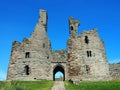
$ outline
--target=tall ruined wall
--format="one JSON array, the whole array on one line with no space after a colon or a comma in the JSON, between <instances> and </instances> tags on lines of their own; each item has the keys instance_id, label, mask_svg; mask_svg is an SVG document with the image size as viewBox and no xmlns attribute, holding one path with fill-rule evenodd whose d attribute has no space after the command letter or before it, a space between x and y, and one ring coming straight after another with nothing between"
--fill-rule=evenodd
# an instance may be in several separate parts
<instances>
[{"instance_id":1,"label":"tall ruined wall","mask_svg":"<svg viewBox=\"0 0 120 90\"><path fill-rule=\"evenodd\" d=\"M33 33L32 33L30 38L24 38L22 43L16 42L18 41L13 42L11 54L11 57L8 70L7 80L33 80L46 79L50 79L51 77L50 73L51 65L50 65L52 57L51 48L50 42L46 34L47 30L47 14L45 10L41 10L40 13L40 17L36 26Z\"/></svg>"},{"instance_id":2,"label":"tall ruined wall","mask_svg":"<svg viewBox=\"0 0 120 90\"><path fill-rule=\"evenodd\" d=\"M80 35L77 34L77 29L73 27L77 27L76 24L77 23L76 20L70 18L69 20L70 28L70 36L67 43L68 45L68 68L69 78L85 80L105 80L109 79L109 67L108 62L106 56L104 45L103 41L99 38L98 34L96 29L91 30L87 31L82 31L84 32ZM71 23L72 21L73 23L73 24Z\"/></svg>"},{"instance_id":3,"label":"tall ruined wall","mask_svg":"<svg viewBox=\"0 0 120 90\"><path fill-rule=\"evenodd\" d=\"M67 47L68 51L67 49L68 55L68 64L67 62L68 66L68 77L69 79L74 78L78 78L81 72L80 73L80 69L81 65L79 61L79 64L76 59L78 58L76 55L77 52L76 51L80 45L77 45L75 44L77 39L77 30L80 23L79 21L73 19L75 18L71 17L70 16L69 23L70 32L69 30L70 33L70 36L67 43L68 49ZM80 54L79 52L79 55L80 56L83 56L81 55Z\"/></svg>"}]
</instances>

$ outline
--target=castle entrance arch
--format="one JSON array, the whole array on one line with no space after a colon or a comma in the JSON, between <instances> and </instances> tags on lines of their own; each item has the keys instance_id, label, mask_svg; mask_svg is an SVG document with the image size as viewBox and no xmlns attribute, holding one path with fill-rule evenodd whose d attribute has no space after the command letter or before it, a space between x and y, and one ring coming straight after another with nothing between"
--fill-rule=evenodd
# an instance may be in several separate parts
<instances>
[{"instance_id":1,"label":"castle entrance arch","mask_svg":"<svg viewBox=\"0 0 120 90\"><path fill-rule=\"evenodd\" d=\"M63 75L64 76L58 79L61 80L65 81L65 71L63 66L61 65L56 65L53 69L53 81L55 81L56 80L55 75L56 73L60 71Z\"/></svg>"}]
</instances>

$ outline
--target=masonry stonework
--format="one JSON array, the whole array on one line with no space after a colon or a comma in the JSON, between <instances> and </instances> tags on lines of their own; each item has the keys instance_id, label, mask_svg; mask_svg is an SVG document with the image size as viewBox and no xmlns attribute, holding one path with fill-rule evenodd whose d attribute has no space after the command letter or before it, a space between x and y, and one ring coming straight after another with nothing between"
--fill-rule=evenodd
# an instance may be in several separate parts
<instances>
[{"instance_id":1,"label":"masonry stonework","mask_svg":"<svg viewBox=\"0 0 120 90\"><path fill-rule=\"evenodd\" d=\"M110 78L109 68L109 64L107 60L106 53L103 40L101 40L95 27L93 30L86 30L82 32L84 33L78 34L77 35L78 27L80 24L80 22L72 17L69 18L69 31L70 35L67 42L67 50L60 50L52 51L51 45L50 41L47 36L47 12L44 10L40 10L40 17L36 26L33 33L32 33L30 38L24 38L22 43L15 41L14 41L12 45L11 56L8 70L7 79L8 80L55 80L55 72L60 71L64 74L63 79L64 80L77 80L82 81L80 80L86 81L109 80Z\"/></svg>"}]
</instances>

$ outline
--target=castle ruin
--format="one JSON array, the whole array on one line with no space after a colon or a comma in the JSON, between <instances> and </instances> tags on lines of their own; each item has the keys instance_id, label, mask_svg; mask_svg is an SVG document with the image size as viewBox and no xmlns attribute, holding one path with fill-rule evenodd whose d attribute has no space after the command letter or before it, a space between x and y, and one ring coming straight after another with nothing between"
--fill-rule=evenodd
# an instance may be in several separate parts
<instances>
[{"instance_id":1,"label":"castle ruin","mask_svg":"<svg viewBox=\"0 0 120 90\"><path fill-rule=\"evenodd\" d=\"M69 18L69 33L70 35L67 42L67 50L60 50L52 51L51 44L51 43L47 36L47 21L48 17L47 16L47 12L44 10L40 10L40 17L36 26L33 33L32 33L30 38L24 38L22 43L18 42L19 41L14 41L12 45L11 56L9 65L8 69L7 80L55 80L55 74L60 70L63 74L63 80L76 80L89 81L108 80L110 79L109 68L109 64L106 56L106 52L104 47L104 43L100 38L96 29L83 31L81 34L77 34L78 28L80 24L80 22L72 17Z\"/></svg>"}]
</instances>

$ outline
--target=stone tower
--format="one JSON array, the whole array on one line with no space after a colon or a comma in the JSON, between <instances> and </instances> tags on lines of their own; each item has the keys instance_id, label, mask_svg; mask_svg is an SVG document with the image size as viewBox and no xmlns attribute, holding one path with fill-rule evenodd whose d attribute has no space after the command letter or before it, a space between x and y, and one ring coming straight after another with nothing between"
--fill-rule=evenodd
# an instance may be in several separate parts
<instances>
[{"instance_id":1,"label":"stone tower","mask_svg":"<svg viewBox=\"0 0 120 90\"><path fill-rule=\"evenodd\" d=\"M107 60L104 46L104 42L100 39L96 29L95 27L93 30L85 31L80 35L76 34L78 33L76 32L79 24L79 22L72 17L71 16L69 20L70 32L70 36L67 43L68 47L68 51L67 49L68 55L68 78L71 79L88 80L105 80L109 79L109 65Z\"/></svg>"},{"instance_id":2,"label":"stone tower","mask_svg":"<svg viewBox=\"0 0 120 90\"><path fill-rule=\"evenodd\" d=\"M109 65L106 56L105 48L104 47L104 43L100 38L96 29L95 27L93 30L86 30L81 33L83 34L77 34L78 28L80 24L80 22L72 17L69 18L69 31L70 35L67 42L67 50L60 50L52 51L50 41L47 36L47 12L44 10L40 10L40 17L36 26L33 33L31 34L30 38L24 38L22 43L15 41L14 41L12 46L11 55L8 71L7 78L7 80L44 80L42 79L49 80L56 80L55 78L55 74L59 71L63 73L63 80L71 80L76 81L76 80L80 81L81 80L85 81L85 80L89 81L100 80L109 80L110 76L109 75Z\"/></svg>"},{"instance_id":3,"label":"stone tower","mask_svg":"<svg viewBox=\"0 0 120 90\"><path fill-rule=\"evenodd\" d=\"M32 33L30 38L24 38L22 43L15 41L13 43L12 47L11 58L8 71L7 80L25 80L46 79L50 79L50 72L49 72L51 67L50 64L51 63L50 61L52 58L51 49L51 45L49 40L46 34L47 30L47 14L45 10L40 10L40 17L36 26L33 33Z\"/></svg>"}]
</instances>

